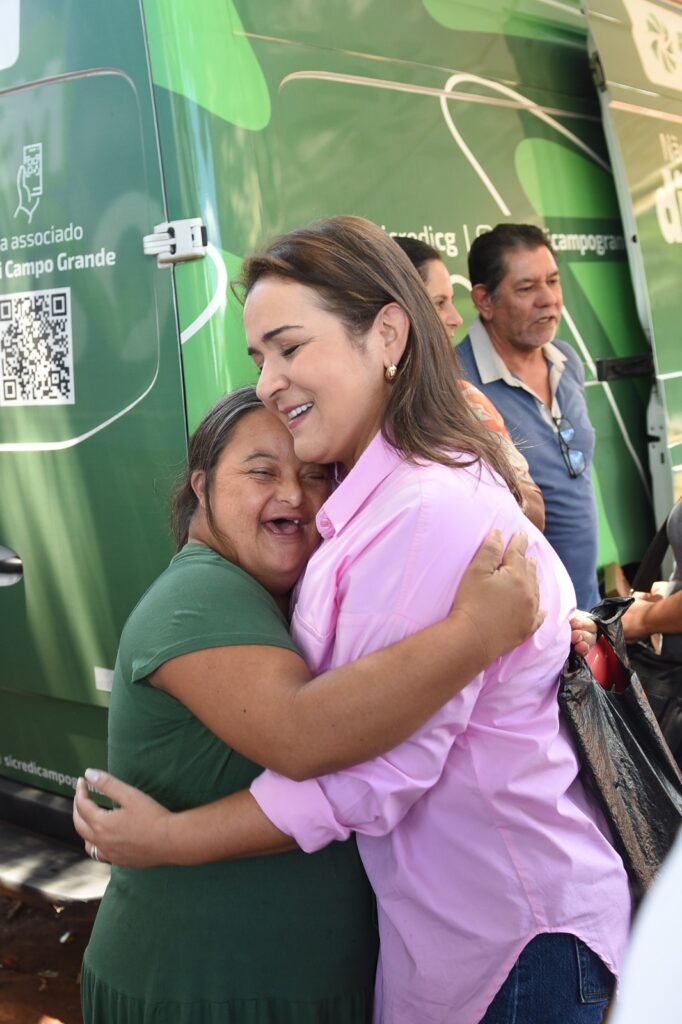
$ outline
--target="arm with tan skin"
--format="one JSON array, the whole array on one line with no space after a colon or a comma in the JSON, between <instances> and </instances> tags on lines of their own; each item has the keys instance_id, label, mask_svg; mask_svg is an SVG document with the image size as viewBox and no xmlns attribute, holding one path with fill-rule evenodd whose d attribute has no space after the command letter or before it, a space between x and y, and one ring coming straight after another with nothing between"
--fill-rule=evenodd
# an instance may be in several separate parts
<instances>
[{"instance_id":1,"label":"arm with tan skin","mask_svg":"<svg viewBox=\"0 0 682 1024\"><path fill-rule=\"evenodd\" d=\"M172 814L155 801L108 774L88 772L89 779L101 793L121 805L116 811L105 811L89 800L85 781L79 780L74 810L74 822L90 853L93 843L102 857L126 866L139 867L163 863L195 864L221 859L270 853L292 849L293 842L267 819L249 793L244 792L193 810ZM430 674L437 676L443 670L448 681L442 696L443 701L462 687L453 685L452 662L434 649L452 626L457 627L447 643L461 643L470 626L466 613L457 617L457 601L451 619L432 627L361 660L379 667L395 656L394 670L406 682L410 708L415 694L419 693L420 712L413 724L427 720L423 701L431 683ZM497 564L497 556L484 565L491 552L488 542L481 550L462 582L458 596L461 601L469 584L479 593L493 583L498 587L508 585L491 573L491 566ZM584 653L589 647L595 624L577 614L574 619L571 641ZM367 689L360 718L367 719ZM489 621L495 622L496 616L488 601ZM412 725L399 734L403 736L412 732ZM506 560L515 560L508 548ZM367 676L368 687L374 685Z\"/></svg>"},{"instance_id":2,"label":"arm with tan skin","mask_svg":"<svg viewBox=\"0 0 682 1024\"><path fill-rule=\"evenodd\" d=\"M86 852L92 856L96 846L98 860L130 868L154 867L164 865L191 866L219 861L274 854L296 849L296 841L278 829L264 814L248 790L243 790L217 801L186 811L173 813L135 787L129 786L108 773L89 769L85 776L98 791L119 806L113 811L104 810L90 799L86 782L82 777L77 783L73 814L74 826L85 843Z\"/></svg>"},{"instance_id":3,"label":"arm with tan skin","mask_svg":"<svg viewBox=\"0 0 682 1024\"><path fill-rule=\"evenodd\" d=\"M311 681L309 672L301 656L281 648L257 645L227 646L200 650L165 661L150 677L150 682L182 703L220 739L250 759L297 780L317 776L366 760L401 743L490 663L525 640L542 622L533 560L525 559L526 535L515 535L503 555L501 535L496 530L482 547L463 578L449 616L428 630L352 663L333 669Z\"/></svg>"},{"instance_id":4,"label":"arm with tan skin","mask_svg":"<svg viewBox=\"0 0 682 1024\"><path fill-rule=\"evenodd\" d=\"M682 590L668 596L651 593L637 594L635 601L624 614L622 620L626 641L633 642L657 633L665 634L682 632Z\"/></svg>"},{"instance_id":5,"label":"arm with tan skin","mask_svg":"<svg viewBox=\"0 0 682 1024\"><path fill-rule=\"evenodd\" d=\"M475 557L462 580L449 616L443 621L392 646L309 681L309 672L299 655L277 647L256 646L220 647L183 655L164 663L149 681L181 702L222 740L256 762L296 778L310 777L363 761L399 744L499 655L523 641L541 622L534 562L524 558L526 535L515 535L503 555L500 531L494 531ZM144 847L143 863L157 863L167 844L156 845L154 826L163 821L162 809L144 797L120 812L105 816L101 823L113 831L117 842L124 827L131 826L129 843ZM227 855L222 843L206 848L219 834L220 804L213 811L199 810L200 822L190 823L182 838L192 843L192 856L204 860ZM274 832L247 795L240 806L251 810L247 834L256 836L258 850L269 853ZM234 857L244 852L231 823L229 852ZM103 834L94 840L106 855L115 854ZM187 863L187 853L175 852L172 858ZM84 818L98 809L91 805L82 808ZM126 789L127 797L138 791Z\"/></svg>"}]
</instances>

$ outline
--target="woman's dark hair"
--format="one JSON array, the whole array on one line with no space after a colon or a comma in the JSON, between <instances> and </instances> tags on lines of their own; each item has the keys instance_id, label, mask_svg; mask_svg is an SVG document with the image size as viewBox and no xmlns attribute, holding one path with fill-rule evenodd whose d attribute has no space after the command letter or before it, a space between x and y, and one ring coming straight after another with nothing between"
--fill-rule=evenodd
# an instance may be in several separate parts
<instances>
[{"instance_id":1,"label":"woman's dark hair","mask_svg":"<svg viewBox=\"0 0 682 1024\"><path fill-rule=\"evenodd\" d=\"M442 258L436 249L419 239L413 238L406 236L392 236L395 242L407 256L416 269L423 281L427 282L427 276L426 264L435 261L442 262Z\"/></svg>"},{"instance_id":2,"label":"woman's dark hair","mask_svg":"<svg viewBox=\"0 0 682 1024\"><path fill-rule=\"evenodd\" d=\"M407 314L410 324L407 344L394 381L387 385L388 397L381 428L385 439L409 458L422 458L448 465L467 465L483 459L501 474L518 499L516 480L495 436L481 425L462 396L450 346L439 317L412 263L392 238L372 222L356 216L338 216L290 232L275 240L267 249L244 260L241 282L246 297L262 277L274 277L298 282L314 290L322 307L338 317L358 346L384 306L396 302ZM453 459L452 450L472 455L471 460Z\"/></svg>"},{"instance_id":3,"label":"woman's dark hair","mask_svg":"<svg viewBox=\"0 0 682 1024\"><path fill-rule=\"evenodd\" d=\"M492 296L507 272L506 254L517 249L535 250L544 246L553 254L552 248L546 235L541 228L528 224L504 223L478 236L472 243L468 256L468 271L471 285L483 284Z\"/></svg>"},{"instance_id":4,"label":"woman's dark hair","mask_svg":"<svg viewBox=\"0 0 682 1024\"><path fill-rule=\"evenodd\" d=\"M210 501L213 478L217 463L241 418L251 411L265 408L257 396L255 386L245 386L230 393L218 401L201 421L189 441L186 467L174 493L171 503L171 529L178 551L187 543L190 524L198 505L198 499L191 485L191 477L198 469L205 473L204 495L207 522L215 534L220 535L215 525Z\"/></svg>"}]
</instances>

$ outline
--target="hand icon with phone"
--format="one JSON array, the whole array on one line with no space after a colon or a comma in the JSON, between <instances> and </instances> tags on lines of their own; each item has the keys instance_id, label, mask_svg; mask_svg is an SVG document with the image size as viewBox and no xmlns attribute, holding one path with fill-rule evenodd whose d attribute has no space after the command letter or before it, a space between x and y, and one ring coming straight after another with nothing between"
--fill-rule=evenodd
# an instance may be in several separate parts
<instances>
[{"instance_id":1,"label":"hand icon with phone","mask_svg":"<svg viewBox=\"0 0 682 1024\"><path fill-rule=\"evenodd\" d=\"M42 144L34 144L24 147L23 160L17 172L17 187L19 203L14 214L15 218L21 210L26 214L30 224L34 212L38 205L42 192Z\"/></svg>"}]
</instances>

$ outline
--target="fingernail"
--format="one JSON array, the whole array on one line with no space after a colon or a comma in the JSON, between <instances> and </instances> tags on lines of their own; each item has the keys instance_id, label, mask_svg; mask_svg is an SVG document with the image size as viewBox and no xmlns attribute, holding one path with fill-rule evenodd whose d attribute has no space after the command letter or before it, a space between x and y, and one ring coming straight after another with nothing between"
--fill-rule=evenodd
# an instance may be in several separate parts
<instances>
[{"instance_id":1,"label":"fingernail","mask_svg":"<svg viewBox=\"0 0 682 1024\"><path fill-rule=\"evenodd\" d=\"M99 770L92 768L87 768L84 774L86 780L90 783L94 785L99 781L101 774Z\"/></svg>"}]
</instances>

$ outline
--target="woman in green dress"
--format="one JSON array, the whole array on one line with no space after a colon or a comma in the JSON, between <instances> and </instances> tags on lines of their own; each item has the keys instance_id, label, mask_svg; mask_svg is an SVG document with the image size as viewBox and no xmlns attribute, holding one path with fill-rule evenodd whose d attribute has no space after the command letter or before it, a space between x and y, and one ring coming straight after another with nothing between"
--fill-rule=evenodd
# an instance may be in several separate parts
<instances>
[{"instance_id":1,"label":"woman in green dress","mask_svg":"<svg viewBox=\"0 0 682 1024\"><path fill-rule=\"evenodd\" d=\"M515 539L502 557L498 537L483 547L465 577L449 618L425 631L312 682L288 632L286 615L290 592L318 541L314 517L330 490L327 468L297 461L288 430L245 388L221 400L204 419L190 442L187 472L174 500L174 531L180 552L141 598L123 629L116 665L109 719L109 768L174 811L194 807L246 788L265 764L301 778L337 769L396 746L499 654L521 643L539 623L534 571L523 557L524 539ZM371 1020L377 942L372 895L353 841L334 844L311 856L293 848L285 854L196 866L114 869L96 921L81 973L85 1024L360 1024Z\"/></svg>"}]
</instances>

